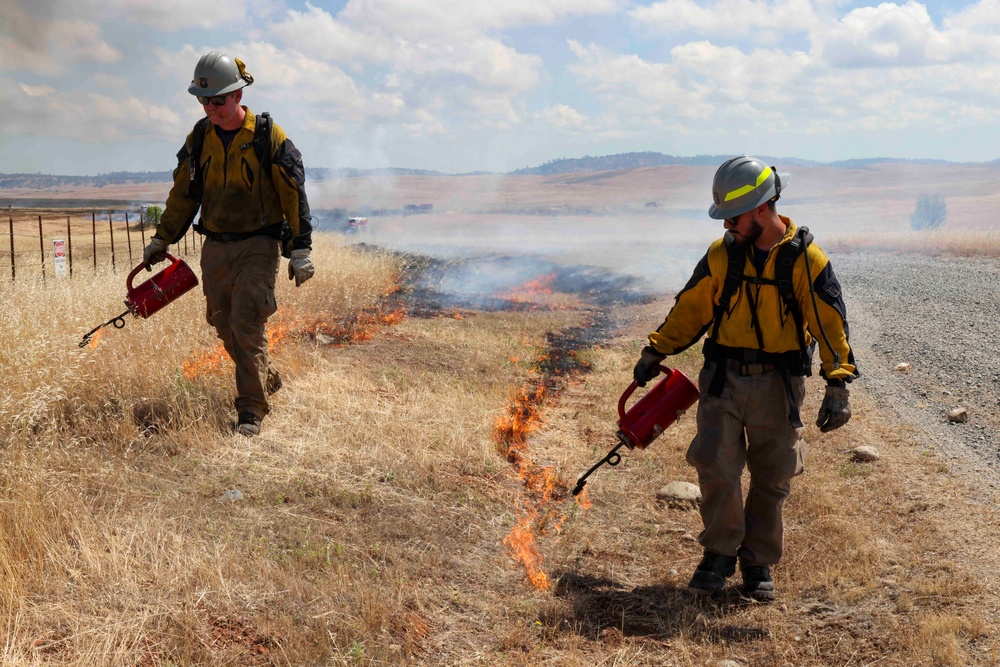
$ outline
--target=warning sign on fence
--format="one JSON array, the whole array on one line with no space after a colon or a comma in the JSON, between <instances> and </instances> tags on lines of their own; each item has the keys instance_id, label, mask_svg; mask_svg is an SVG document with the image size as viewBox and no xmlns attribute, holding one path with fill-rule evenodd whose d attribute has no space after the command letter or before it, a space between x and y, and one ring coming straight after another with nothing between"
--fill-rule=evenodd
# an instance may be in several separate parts
<instances>
[{"instance_id":1,"label":"warning sign on fence","mask_svg":"<svg viewBox=\"0 0 1000 667\"><path fill-rule=\"evenodd\" d=\"M54 255L54 267L56 276L65 276L67 272L66 263L66 246L63 239L53 239Z\"/></svg>"}]
</instances>

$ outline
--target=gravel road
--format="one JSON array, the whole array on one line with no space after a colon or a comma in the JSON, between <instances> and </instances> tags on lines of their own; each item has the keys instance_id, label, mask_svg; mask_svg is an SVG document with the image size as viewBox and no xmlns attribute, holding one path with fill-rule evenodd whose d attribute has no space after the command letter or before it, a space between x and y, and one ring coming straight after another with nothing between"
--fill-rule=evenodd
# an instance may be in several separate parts
<instances>
[{"instance_id":1,"label":"gravel road","mask_svg":"<svg viewBox=\"0 0 1000 667\"><path fill-rule=\"evenodd\" d=\"M853 346L862 376L853 386L872 394L880 408L897 418L899 424L915 429L915 446L932 447L953 466L964 471L979 473L993 490L1000 484L1000 460L998 456L1000 417L1000 329L1000 260L868 253L830 253L831 261L844 289ZM946 417L949 410L960 405L968 410L969 422L951 425ZM893 370L901 361L911 365L908 374Z\"/></svg>"}]
</instances>

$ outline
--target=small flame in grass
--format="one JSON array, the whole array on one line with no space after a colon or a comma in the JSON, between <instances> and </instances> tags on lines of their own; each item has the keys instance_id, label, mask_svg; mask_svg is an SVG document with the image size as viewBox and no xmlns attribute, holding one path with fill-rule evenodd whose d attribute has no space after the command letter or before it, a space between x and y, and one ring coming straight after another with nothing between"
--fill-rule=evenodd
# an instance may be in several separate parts
<instances>
[{"instance_id":1,"label":"small flame in grass","mask_svg":"<svg viewBox=\"0 0 1000 667\"><path fill-rule=\"evenodd\" d=\"M328 322L313 314L296 314L281 308L275 315L266 332L270 352L297 336L304 335L314 338L324 337L327 344L340 345L365 341L375 336L380 326L391 326L405 320L405 312L401 310L384 311L378 310L366 310L358 312L354 317L343 319L337 322ZM213 348L183 362L182 367L184 377L188 379L219 373L229 358L221 342L217 340Z\"/></svg>"},{"instance_id":2,"label":"small flame in grass","mask_svg":"<svg viewBox=\"0 0 1000 667\"><path fill-rule=\"evenodd\" d=\"M105 331L104 329L98 329L92 336L91 340L87 344L88 349L95 349L98 347L100 339L104 335Z\"/></svg>"},{"instance_id":3,"label":"small flame in grass","mask_svg":"<svg viewBox=\"0 0 1000 667\"><path fill-rule=\"evenodd\" d=\"M499 451L510 464L524 485L517 502L517 523L503 541L516 561L523 565L532 584L541 590L546 590L552 585L542 568L543 558L538 550L537 537L551 532L560 533L567 516L558 505L571 498L567 485L557 474L554 466L541 466L528 459L527 437L541 425L541 407L550 391L544 382L534 380L521 387L512 398L504 413L495 420L493 432ZM577 500L583 508L590 507L590 501L582 497Z\"/></svg>"},{"instance_id":4,"label":"small flame in grass","mask_svg":"<svg viewBox=\"0 0 1000 667\"><path fill-rule=\"evenodd\" d=\"M405 312L401 310L385 311L375 310L358 311L354 318L344 319L336 322L316 321L310 325L303 327L304 331L313 338L324 337L327 344L342 345L366 341L378 334L381 326L393 326L405 320Z\"/></svg>"},{"instance_id":5,"label":"small flame in grass","mask_svg":"<svg viewBox=\"0 0 1000 667\"><path fill-rule=\"evenodd\" d=\"M182 365L182 373L185 379L191 380L202 376L218 374L229 357L225 350L221 341L217 341L211 349L183 362Z\"/></svg>"},{"instance_id":6,"label":"small flame in grass","mask_svg":"<svg viewBox=\"0 0 1000 667\"><path fill-rule=\"evenodd\" d=\"M557 276L557 273L551 273L526 282L521 285L515 287L504 293L494 295L497 298L516 303L533 303L538 296L543 295L551 295L553 292L553 285Z\"/></svg>"},{"instance_id":7,"label":"small flame in grass","mask_svg":"<svg viewBox=\"0 0 1000 667\"><path fill-rule=\"evenodd\" d=\"M535 513L530 511L521 514L517 523L503 541L518 561L523 564L526 570L530 583L540 590L547 590L551 587L551 583L547 575L542 569L543 558L538 550L535 538L534 522L536 517Z\"/></svg>"}]
</instances>

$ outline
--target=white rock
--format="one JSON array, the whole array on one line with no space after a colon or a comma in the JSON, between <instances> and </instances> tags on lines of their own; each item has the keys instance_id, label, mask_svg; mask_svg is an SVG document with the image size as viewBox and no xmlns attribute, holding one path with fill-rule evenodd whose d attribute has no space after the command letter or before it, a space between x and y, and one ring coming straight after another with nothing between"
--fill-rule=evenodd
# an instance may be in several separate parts
<instances>
[{"instance_id":1,"label":"white rock","mask_svg":"<svg viewBox=\"0 0 1000 667\"><path fill-rule=\"evenodd\" d=\"M909 372L911 368L909 363L902 362L895 366L894 370L900 372Z\"/></svg>"},{"instance_id":2,"label":"white rock","mask_svg":"<svg viewBox=\"0 0 1000 667\"><path fill-rule=\"evenodd\" d=\"M949 422L964 423L968 422L968 411L963 407L956 407L949 411L947 415Z\"/></svg>"},{"instance_id":3,"label":"white rock","mask_svg":"<svg viewBox=\"0 0 1000 667\"><path fill-rule=\"evenodd\" d=\"M852 458L857 461L864 462L872 462L880 459L880 454L876 448L871 446L860 446L851 450Z\"/></svg>"},{"instance_id":4,"label":"white rock","mask_svg":"<svg viewBox=\"0 0 1000 667\"><path fill-rule=\"evenodd\" d=\"M740 662L734 660L730 660L721 660L715 663L714 662L714 667L744 667Z\"/></svg>"},{"instance_id":5,"label":"white rock","mask_svg":"<svg viewBox=\"0 0 1000 667\"><path fill-rule=\"evenodd\" d=\"M674 481L662 487L656 494L657 499L671 506L682 507L695 507L701 502L702 498L699 486L688 482Z\"/></svg>"},{"instance_id":6,"label":"white rock","mask_svg":"<svg viewBox=\"0 0 1000 667\"><path fill-rule=\"evenodd\" d=\"M231 489L225 491L222 495L222 500L238 501L243 500L245 496L244 496L243 492L237 489Z\"/></svg>"}]
</instances>

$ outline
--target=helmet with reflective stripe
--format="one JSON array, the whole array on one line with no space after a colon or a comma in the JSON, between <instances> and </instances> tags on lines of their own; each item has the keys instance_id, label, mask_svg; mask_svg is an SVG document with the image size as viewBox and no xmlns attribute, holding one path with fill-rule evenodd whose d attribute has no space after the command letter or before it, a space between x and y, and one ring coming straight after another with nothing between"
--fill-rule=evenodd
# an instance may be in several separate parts
<instances>
[{"instance_id":1,"label":"helmet with reflective stripe","mask_svg":"<svg viewBox=\"0 0 1000 667\"><path fill-rule=\"evenodd\" d=\"M768 201L777 200L790 178L790 174L776 172L775 168L747 155L742 155L727 160L718 168L713 181L713 203L709 209L709 216L714 219L730 219L752 210Z\"/></svg>"},{"instance_id":2,"label":"helmet with reflective stripe","mask_svg":"<svg viewBox=\"0 0 1000 667\"><path fill-rule=\"evenodd\" d=\"M226 54L216 51L212 51L201 57L195 68L193 78L187 92L193 95L208 97L223 95L252 84L254 79L246 70L243 62Z\"/></svg>"}]
</instances>

